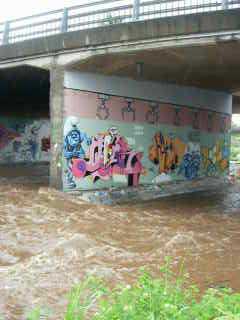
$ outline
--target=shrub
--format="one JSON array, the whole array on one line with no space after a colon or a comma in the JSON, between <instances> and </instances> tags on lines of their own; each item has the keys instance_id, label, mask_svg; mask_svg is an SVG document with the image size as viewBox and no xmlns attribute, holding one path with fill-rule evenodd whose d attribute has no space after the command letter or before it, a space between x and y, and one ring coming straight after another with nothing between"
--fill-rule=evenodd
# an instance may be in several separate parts
<instances>
[{"instance_id":1,"label":"shrub","mask_svg":"<svg viewBox=\"0 0 240 320\"><path fill-rule=\"evenodd\" d=\"M240 320L240 294L226 288L218 289L209 288L200 298L198 289L194 286L187 285L187 275L181 272L179 276L175 277L169 266L169 260L165 266L161 268L162 277L158 278L154 278L150 273L142 270L138 279L132 286L128 285L119 286L112 290L108 289L101 281L93 278L89 278L81 284L73 288L69 295L69 303L63 320L84 320L88 319L95 320ZM38 318L28 318L28 320L40 320L40 314Z\"/></svg>"}]
</instances>

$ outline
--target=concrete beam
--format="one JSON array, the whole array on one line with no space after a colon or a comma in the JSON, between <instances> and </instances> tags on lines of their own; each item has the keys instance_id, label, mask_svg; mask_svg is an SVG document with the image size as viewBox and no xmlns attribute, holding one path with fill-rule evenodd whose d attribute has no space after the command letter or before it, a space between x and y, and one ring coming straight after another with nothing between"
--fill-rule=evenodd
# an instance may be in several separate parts
<instances>
[{"instance_id":1,"label":"concrete beam","mask_svg":"<svg viewBox=\"0 0 240 320\"><path fill-rule=\"evenodd\" d=\"M52 64L53 64L53 58L52 56L49 56L45 57L28 57L20 59L12 60L0 61L0 70L3 69L19 67L24 65L38 68L48 70L50 69Z\"/></svg>"},{"instance_id":2,"label":"concrete beam","mask_svg":"<svg viewBox=\"0 0 240 320\"><path fill-rule=\"evenodd\" d=\"M148 41L132 46L113 47L109 50L102 48L97 48L92 55L84 59L81 53L69 53L65 55L60 55L57 62L73 69L76 69L82 72L102 74L112 76L112 75L134 79L138 79L137 66L137 62L142 62L143 68L141 76L141 80L169 83L185 86L190 86L228 92L234 92L240 88L240 75L238 71L240 66L239 54L240 50L240 41L217 42L216 36L212 36L199 38L193 36L189 37L170 39L163 39Z\"/></svg>"}]
</instances>

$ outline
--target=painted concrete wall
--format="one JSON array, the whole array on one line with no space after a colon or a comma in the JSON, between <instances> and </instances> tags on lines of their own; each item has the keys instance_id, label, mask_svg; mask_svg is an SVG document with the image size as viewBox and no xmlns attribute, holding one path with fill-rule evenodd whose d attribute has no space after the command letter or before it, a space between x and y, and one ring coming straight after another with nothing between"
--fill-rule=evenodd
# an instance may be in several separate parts
<instances>
[{"instance_id":1,"label":"painted concrete wall","mask_svg":"<svg viewBox=\"0 0 240 320\"><path fill-rule=\"evenodd\" d=\"M224 176L228 170L230 139L229 133L231 118L231 95L211 91L145 82L138 82L134 80L73 72L66 72L65 77L64 127L63 176L64 190L86 190L155 184L173 181L192 180L208 176Z\"/></svg>"},{"instance_id":2,"label":"painted concrete wall","mask_svg":"<svg viewBox=\"0 0 240 320\"><path fill-rule=\"evenodd\" d=\"M23 162L27 163L38 162L45 162L50 160L50 121L47 119L31 119L15 117L0 117L0 164L7 163L16 163Z\"/></svg>"}]
</instances>

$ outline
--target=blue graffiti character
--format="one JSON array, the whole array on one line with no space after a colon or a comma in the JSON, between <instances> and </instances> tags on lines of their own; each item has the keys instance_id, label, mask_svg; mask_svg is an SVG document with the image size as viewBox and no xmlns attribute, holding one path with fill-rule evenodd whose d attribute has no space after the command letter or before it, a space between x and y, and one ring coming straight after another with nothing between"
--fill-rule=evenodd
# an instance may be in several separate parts
<instances>
[{"instance_id":1,"label":"blue graffiti character","mask_svg":"<svg viewBox=\"0 0 240 320\"><path fill-rule=\"evenodd\" d=\"M85 143L89 146L91 144L91 140L87 135L86 133L82 132L75 126L73 126L73 128L66 136L64 140L64 156L67 160L67 168L68 166L67 174L67 178L68 184L70 188L76 188L76 183L74 182L74 178L72 172L72 160L73 158L77 158L84 159L85 157L85 151L83 147L83 143Z\"/></svg>"},{"instance_id":2,"label":"blue graffiti character","mask_svg":"<svg viewBox=\"0 0 240 320\"><path fill-rule=\"evenodd\" d=\"M66 135L64 143L64 155L66 159L79 158L84 158L85 156L85 152L82 145L84 142L88 145L92 144L91 143L91 140L87 135L76 128L74 128Z\"/></svg>"},{"instance_id":3,"label":"blue graffiti character","mask_svg":"<svg viewBox=\"0 0 240 320\"><path fill-rule=\"evenodd\" d=\"M179 173L184 173L185 178L191 180L197 177L200 169L201 161L201 157L200 153L196 152L189 152L184 155L182 163L180 167Z\"/></svg>"}]
</instances>

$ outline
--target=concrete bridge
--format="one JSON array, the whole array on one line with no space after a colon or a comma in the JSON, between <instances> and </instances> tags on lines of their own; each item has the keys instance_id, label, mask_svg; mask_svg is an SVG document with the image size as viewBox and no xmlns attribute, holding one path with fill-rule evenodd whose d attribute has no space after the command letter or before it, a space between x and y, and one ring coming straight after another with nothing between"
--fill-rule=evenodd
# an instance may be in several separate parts
<instances>
[{"instance_id":1,"label":"concrete bridge","mask_svg":"<svg viewBox=\"0 0 240 320\"><path fill-rule=\"evenodd\" d=\"M97 2L12 21L0 25L0 100L3 107L0 144L0 162L34 162L50 161L50 180L52 186L69 191L88 191L90 200L99 196L109 200L110 189L112 198L122 199L121 194L135 195L147 198L161 194L159 186L164 182L165 194L174 193L196 189L203 189L207 186L216 186L227 172L230 143L229 136L231 113L240 111L240 0L210 2L168 1L136 1L132 3L117 0Z\"/></svg>"}]
</instances>

